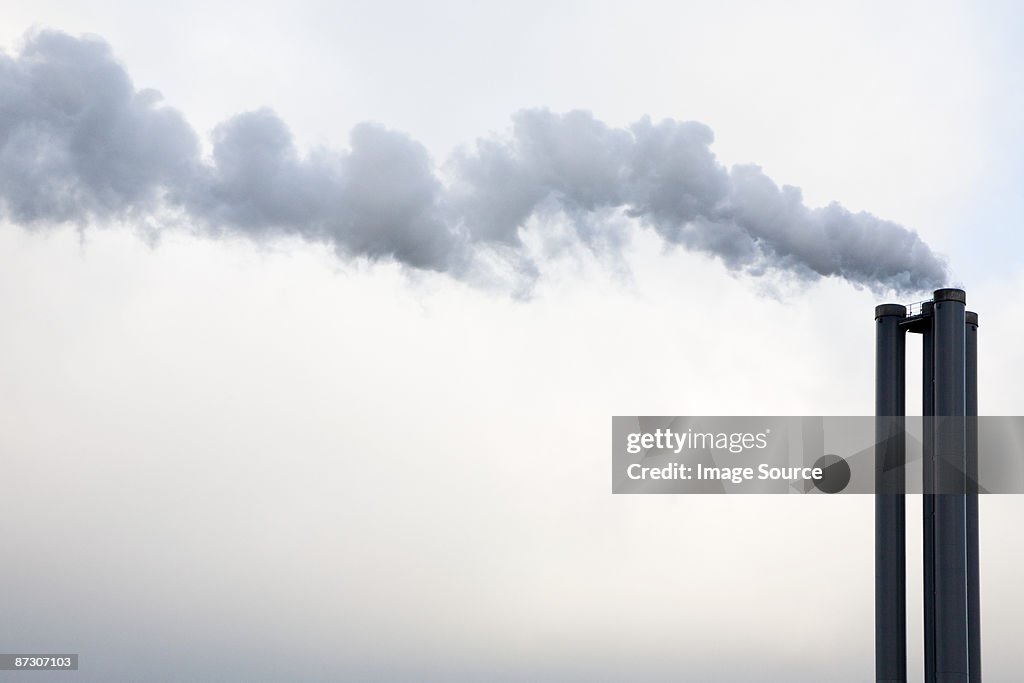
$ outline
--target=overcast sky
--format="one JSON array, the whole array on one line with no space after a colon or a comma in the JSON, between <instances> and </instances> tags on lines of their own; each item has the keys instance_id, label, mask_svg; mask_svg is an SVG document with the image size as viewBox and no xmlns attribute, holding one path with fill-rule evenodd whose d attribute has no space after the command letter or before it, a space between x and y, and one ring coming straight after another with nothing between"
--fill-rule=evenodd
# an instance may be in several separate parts
<instances>
[{"instance_id":1,"label":"overcast sky","mask_svg":"<svg viewBox=\"0 0 1024 683\"><path fill-rule=\"evenodd\" d=\"M885 295L908 303L937 277L968 290L968 307L981 313L981 413L1021 415L1024 329L1008 300L1024 283L1021 192L1021 10L1008 4L599 3L324 3L217 5L184 1L169 5L8 2L0 14L0 46L12 65L49 29L66 35L56 50L104 41L134 91L153 87L174 111L125 167L82 166L77 137L28 137L0 155L0 451L7 484L0 501L5 596L0 651L80 652L79 680L864 681L873 668L872 498L611 496L609 471L611 415L869 414L873 404L873 307ZM1024 509L1013 496L981 501L983 645L988 680L1015 680L1024 663L1018 644L1024 598L1015 587L1024 556L1008 542ZM61 132L62 119L30 106L22 70L1 73L0 127ZM910 672L920 676L919 501L908 502ZM530 151L578 138L611 151L570 167ZM829 236L851 231L910 247L878 271L879 252ZM655 201L665 168L694 185L691 204ZM676 143L693 166L647 165L641 138L656 152ZM919 356L910 344L908 399L913 410ZM261 186L260 161L295 184ZM118 122L156 121L143 103ZM21 154L44 138L59 155ZM663 137L644 138L644 116ZM877 277L903 292L878 292Z\"/></svg>"}]
</instances>

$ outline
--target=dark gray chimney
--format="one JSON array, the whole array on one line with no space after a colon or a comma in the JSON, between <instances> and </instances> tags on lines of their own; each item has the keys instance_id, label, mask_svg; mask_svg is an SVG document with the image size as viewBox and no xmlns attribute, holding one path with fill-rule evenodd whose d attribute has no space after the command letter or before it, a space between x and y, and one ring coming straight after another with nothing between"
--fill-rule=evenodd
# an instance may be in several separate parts
<instances>
[{"instance_id":1,"label":"dark gray chimney","mask_svg":"<svg viewBox=\"0 0 1024 683\"><path fill-rule=\"evenodd\" d=\"M875 556L876 682L881 683L906 683L905 440L905 332L923 334L923 438L924 627L925 683L977 683L981 681L979 576L978 572L977 423L965 417L977 417L977 314L966 311L966 294L961 289L940 289L915 312L895 303L876 306L876 445Z\"/></svg>"}]
</instances>

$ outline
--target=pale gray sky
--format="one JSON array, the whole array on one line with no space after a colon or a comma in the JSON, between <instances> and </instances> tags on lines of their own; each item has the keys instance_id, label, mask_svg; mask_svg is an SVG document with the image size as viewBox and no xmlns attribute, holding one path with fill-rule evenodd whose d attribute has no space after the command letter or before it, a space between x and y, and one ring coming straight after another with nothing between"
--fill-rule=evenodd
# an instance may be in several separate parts
<instances>
[{"instance_id":1,"label":"pale gray sky","mask_svg":"<svg viewBox=\"0 0 1024 683\"><path fill-rule=\"evenodd\" d=\"M866 414L872 408L873 293L831 278L809 283L732 274L717 259L667 246L652 231L630 230L619 252L597 256L575 245L552 253L542 236L568 230L556 219L532 221L523 238L542 271L530 300L437 274L338 258L330 248L290 238L257 243L167 231L151 246L152 231L181 217L157 214L27 230L9 219L0 226L0 445L7 482L0 506L5 604L0 650L80 652L79 680L862 681L872 672L872 499L611 496L608 418L615 414ZM1024 210L1012 193L1022 176L1011 112L1019 111L1020 57L1011 47L1021 13L999 5L765 3L432 5L369 3L107 5L14 2L2 11L0 46L14 56L33 26L105 39L138 88L156 88L196 131L209 154L216 125L247 110L270 106L290 128L301 151L319 145L346 151L353 126L371 120L418 140L437 166L481 136L509 134L513 113L523 108L586 109L613 128L650 117L702 121L716 132L712 150L722 164L757 163L777 182L799 186L811 208L837 201L916 230L948 263L981 317L981 412L1021 414L1021 323L1005 300L1024 283L1016 226ZM1014 498L987 499L982 504L984 649L988 680L1014 680L1024 661L1017 645L1024 599L1014 587L1024 556L1007 541L1023 508ZM920 586L910 572L910 671L920 673ZM911 500L910 563L920 557L915 500Z\"/></svg>"}]
</instances>

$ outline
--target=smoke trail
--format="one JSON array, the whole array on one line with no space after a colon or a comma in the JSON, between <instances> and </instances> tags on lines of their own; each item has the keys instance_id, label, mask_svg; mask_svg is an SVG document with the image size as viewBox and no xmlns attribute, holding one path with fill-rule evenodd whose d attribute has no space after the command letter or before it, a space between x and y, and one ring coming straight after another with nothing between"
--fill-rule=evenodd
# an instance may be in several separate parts
<instances>
[{"instance_id":1,"label":"smoke trail","mask_svg":"<svg viewBox=\"0 0 1024 683\"><path fill-rule=\"evenodd\" d=\"M913 231L866 213L852 213L835 203L823 208L807 208L797 187L779 187L756 166L722 167L710 150L714 133L702 123L642 120L627 128L611 128L582 110L559 115L542 109L515 113L511 135L481 140L452 155L443 182L423 146L405 135L368 123L353 128L347 152L319 149L303 155L296 148L286 125L270 110L243 113L224 122L214 131L212 160L201 157L198 136L178 111L162 105L157 92L137 89L104 42L44 31L29 38L19 56L0 55L0 204L9 218L24 225L146 216L163 205L181 209L193 224L212 235L233 231L255 237L292 234L331 245L340 256L396 260L407 266L464 276L482 251L504 254L523 275L536 272L521 243L521 231L531 218L559 214L582 243L596 250L614 249L623 239L621 223L594 229L604 216L617 212L655 230L666 242L716 256L730 269L756 274L784 271L806 280L835 276L859 286L904 293L932 289L946 282L946 265Z\"/></svg>"}]
</instances>

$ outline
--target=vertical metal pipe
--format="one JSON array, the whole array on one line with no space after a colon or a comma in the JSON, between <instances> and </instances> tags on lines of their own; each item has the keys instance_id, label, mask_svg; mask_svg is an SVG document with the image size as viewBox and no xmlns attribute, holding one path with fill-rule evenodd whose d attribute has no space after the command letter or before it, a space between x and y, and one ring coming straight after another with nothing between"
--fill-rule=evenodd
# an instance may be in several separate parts
<instances>
[{"instance_id":1,"label":"vertical metal pipe","mask_svg":"<svg viewBox=\"0 0 1024 683\"><path fill-rule=\"evenodd\" d=\"M934 370L934 400L936 429L934 437L935 471L937 486L934 513L935 555L934 574L935 600L935 671L937 683L967 683L969 679L968 666L966 508L965 480L966 458L966 436L963 419L966 410L965 363L966 324L965 319L966 294L960 289L941 289L934 292Z\"/></svg>"},{"instance_id":2,"label":"vertical metal pipe","mask_svg":"<svg viewBox=\"0 0 1024 683\"><path fill-rule=\"evenodd\" d=\"M922 443L923 575L924 683L935 683L935 616L934 571L935 546L934 537L934 492L935 488L934 473L933 424L931 418L934 414L933 366L934 362L933 327L933 302L926 302L922 307L922 414L923 418Z\"/></svg>"},{"instance_id":3,"label":"vertical metal pipe","mask_svg":"<svg viewBox=\"0 0 1024 683\"><path fill-rule=\"evenodd\" d=\"M968 609L968 646L969 680L973 683L981 682L980 596L979 561L979 532L977 487L978 467L977 347L978 315L968 310L965 314L966 329L965 350L965 386L966 440L966 472L968 485L966 507L967 583Z\"/></svg>"},{"instance_id":4,"label":"vertical metal pipe","mask_svg":"<svg viewBox=\"0 0 1024 683\"><path fill-rule=\"evenodd\" d=\"M876 442L875 465L876 486L875 505L875 633L876 679L877 683L906 683L906 625L904 464L905 456L904 418L905 414L905 330L900 324L906 316L906 309L903 305L886 304L876 307Z\"/></svg>"}]
</instances>

